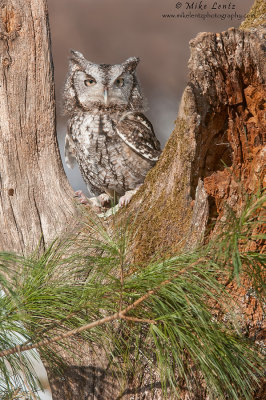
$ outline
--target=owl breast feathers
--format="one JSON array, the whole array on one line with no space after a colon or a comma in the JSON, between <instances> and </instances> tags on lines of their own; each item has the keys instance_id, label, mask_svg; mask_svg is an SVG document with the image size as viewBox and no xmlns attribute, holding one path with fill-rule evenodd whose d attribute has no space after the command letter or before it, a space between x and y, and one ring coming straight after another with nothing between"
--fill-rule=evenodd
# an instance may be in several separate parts
<instances>
[{"instance_id":1,"label":"owl breast feathers","mask_svg":"<svg viewBox=\"0 0 266 400\"><path fill-rule=\"evenodd\" d=\"M86 60L81 53L72 51L71 55L69 72L64 89L64 112L69 115L68 128L65 144L65 156L67 165L72 168L76 160L90 192L96 195L106 193L113 197L114 195L123 196L127 191L135 189L143 182L148 171L157 161L161 151L160 144L156 138L151 124L147 118L143 115L144 101L135 73L139 59L133 57L118 65L101 64L97 65Z\"/></svg>"}]
</instances>

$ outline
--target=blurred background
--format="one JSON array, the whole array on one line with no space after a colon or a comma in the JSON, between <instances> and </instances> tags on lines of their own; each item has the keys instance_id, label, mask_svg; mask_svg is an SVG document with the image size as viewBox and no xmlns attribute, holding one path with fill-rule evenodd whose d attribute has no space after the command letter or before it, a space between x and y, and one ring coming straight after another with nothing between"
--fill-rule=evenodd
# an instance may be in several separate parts
<instances>
[{"instance_id":1,"label":"blurred background","mask_svg":"<svg viewBox=\"0 0 266 400\"><path fill-rule=\"evenodd\" d=\"M157 136L163 146L172 132L177 114L179 103L188 78L189 41L200 32L220 32L234 26L238 27L253 3L253 0L205 0L201 1L151 0L48 0L48 5L52 42L52 49L55 71L55 85L56 89L58 138L65 170L72 187L76 190L81 189L87 192L77 166L73 170L69 170L65 164L63 155L64 139L66 132L66 118L61 117L61 95L68 66L69 50L73 49L82 52L86 58L95 63L107 63L114 64L123 62L127 58L133 56L139 56L141 61L137 69L137 73L150 108L146 114L152 123ZM44 368L39 364L35 367L39 372L40 378L46 390L41 396L42 400L52 400ZM172 17L167 15L202 13L202 17ZM206 6L205 10L200 10L200 5Z\"/></svg>"},{"instance_id":2,"label":"blurred background","mask_svg":"<svg viewBox=\"0 0 266 400\"><path fill-rule=\"evenodd\" d=\"M138 56L141 60L137 72L144 94L148 101L149 109L146 114L152 123L157 137L163 146L172 132L177 113L179 103L188 78L189 41L200 32L220 32L233 26L237 28L253 3L253 0L204 0L200 1L148 0L48 0L48 4L52 41L52 48L55 71L55 78L57 109L58 136L61 154L63 149L66 130L66 119L62 117L60 107L61 94L68 66L69 49L79 50L89 60L96 63L106 63L115 64L123 62L127 57ZM66 173L72 186L76 190L81 189L87 192L77 166L72 171L66 167L62 156ZM168 15L183 14L187 16L190 12L195 17L172 17Z\"/></svg>"}]
</instances>

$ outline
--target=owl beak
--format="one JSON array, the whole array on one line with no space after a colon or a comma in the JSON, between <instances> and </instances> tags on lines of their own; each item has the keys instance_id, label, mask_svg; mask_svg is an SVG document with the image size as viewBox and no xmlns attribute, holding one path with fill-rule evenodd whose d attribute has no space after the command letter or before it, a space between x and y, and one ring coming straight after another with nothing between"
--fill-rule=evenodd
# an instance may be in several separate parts
<instances>
[{"instance_id":1,"label":"owl beak","mask_svg":"<svg viewBox=\"0 0 266 400\"><path fill-rule=\"evenodd\" d=\"M105 105L108 105L108 90L106 87L104 90L104 101Z\"/></svg>"}]
</instances>

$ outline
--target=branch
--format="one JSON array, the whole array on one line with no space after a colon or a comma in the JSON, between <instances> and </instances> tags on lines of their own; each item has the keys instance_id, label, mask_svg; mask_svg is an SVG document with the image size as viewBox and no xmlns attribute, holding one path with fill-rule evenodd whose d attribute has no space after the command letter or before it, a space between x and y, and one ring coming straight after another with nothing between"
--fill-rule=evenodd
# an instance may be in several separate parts
<instances>
[{"instance_id":1,"label":"branch","mask_svg":"<svg viewBox=\"0 0 266 400\"><path fill-rule=\"evenodd\" d=\"M52 338L42 340L39 342L27 345L28 344L20 345L19 351L22 352L33 349L42 347L69 337L82 332L107 323L112 321L121 319L130 320L137 322L142 322L154 324L156 322L152 320L144 320L126 316L128 312L134 309L163 287L171 283L177 277L181 274L186 272L203 260L204 259L200 259L195 262L191 264L189 268L184 268L177 273L173 275L171 279L167 279L155 288L149 291L134 302L122 310L113 314L112 315L90 323L62 334L56 336ZM18 348L17 346L4 350L0 352L0 358L8 356L14 354L18 352Z\"/></svg>"}]
</instances>

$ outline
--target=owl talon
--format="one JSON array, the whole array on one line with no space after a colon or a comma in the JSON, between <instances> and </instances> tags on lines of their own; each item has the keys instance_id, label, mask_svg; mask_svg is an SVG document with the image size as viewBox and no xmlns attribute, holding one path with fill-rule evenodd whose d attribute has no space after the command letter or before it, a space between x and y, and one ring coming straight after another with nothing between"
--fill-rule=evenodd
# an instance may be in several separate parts
<instances>
[{"instance_id":1,"label":"owl talon","mask_svg":"<svg viewBox=\"0 0 266 400\"><path fill-rule=\"evenodd\" d=\"M88 200L87 198L82 191L83 190L79 190L75 192L75 196L73 197L78 197L79 203L82 204L86 204L84 205L88 204Z\"/></svg>"},{"instance_id":2,"label":"owl talon","mask_svg":"<svg viewBox=\"0 0 266 400\"><path fill-rule=\"evenodd\" d=\"M137 191L138 189L138 188L136 189L127 191L119 200L119 207L122 207L128 205L131 200L131 199Z\"/></svg>"},{"instance_id":3,"label":"owl talon","mask_svg":"<svg viewBox=\"0 0 266 400\"><path fill-rule=\"evenodd\" d=\"M101 207L109 207L111 203L111 200L110 196L106 193L102 193L102 194L97 197L97 198L99 202Z\"/></svg>"}]
</instances>

